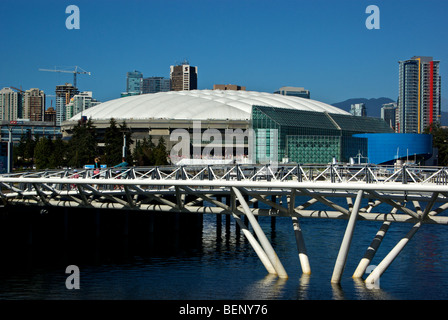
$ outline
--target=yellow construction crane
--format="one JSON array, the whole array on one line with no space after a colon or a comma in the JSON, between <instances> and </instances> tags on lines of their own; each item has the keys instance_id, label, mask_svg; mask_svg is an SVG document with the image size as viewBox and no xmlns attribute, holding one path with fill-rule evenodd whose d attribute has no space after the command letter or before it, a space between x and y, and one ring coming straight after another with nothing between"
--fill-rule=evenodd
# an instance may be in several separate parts
<instances>
[{"instance_id":1,"label":"yellow construction crane","mask_svg":"<svg viewBox=\"0 0 448 320\"><path fill-rule=\"evenodd\" d=\"M86 74L91 75L91 72L88 72L77 66L76 67L75 65L74 70L70 70L56 69L56 66L55 69L39 69L39 71L60 72L63 73L73 73L74 77L73 86L76 87L77 87L77 74Z\"/></svg>"}]
</instances>

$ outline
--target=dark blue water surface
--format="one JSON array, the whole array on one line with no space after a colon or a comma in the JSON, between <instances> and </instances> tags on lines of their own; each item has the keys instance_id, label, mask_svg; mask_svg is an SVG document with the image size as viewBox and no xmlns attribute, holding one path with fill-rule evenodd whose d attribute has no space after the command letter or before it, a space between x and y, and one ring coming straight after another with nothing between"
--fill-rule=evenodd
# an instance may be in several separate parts
<instances>
[{"instance_id":1,"label":"dark blue water surface","mask_svg":"<svg viewBox=\"0 0 448 320\"><path fill-rule=\"evenodd\" d=\"M311 300L344 299L348 300L405 299L448 299L448 239L446 226L423 225L401 253L380 279L379 289L367 289L361 281L354 281L351 276L382 223L362 221L357 222L347 263L340 286L331 284L330 280L347 221L306 218L300 220L305 239L312 271L310 276L302 276L292 224L290 218L277 218L273 229L270 217L260 217L259 221L289 275L287 281L269 275L243 234L236 235L233 219L228 230L223 217L221 230L217 229L216 215L204 215L202 233L194 242L185 244L185 239L178 239L181 245L172 245L168 236L164 245L147 246L130 242L103 243L99 248L93 244L79 248L74 245L33 252L33 248L17 254L18 259L9 255L2 260L2 271L0 275L0 299L65 299L100 300L104 299L187 300L293 300L300 299ZM392 224L372 264L376 265L413 226L406 223ZM80 289L68 290L64 284L68 276L65 272L66 265L77 265L80 270ZM46 257L61 257L55 260Z\"/></svg>"}]
</instances>

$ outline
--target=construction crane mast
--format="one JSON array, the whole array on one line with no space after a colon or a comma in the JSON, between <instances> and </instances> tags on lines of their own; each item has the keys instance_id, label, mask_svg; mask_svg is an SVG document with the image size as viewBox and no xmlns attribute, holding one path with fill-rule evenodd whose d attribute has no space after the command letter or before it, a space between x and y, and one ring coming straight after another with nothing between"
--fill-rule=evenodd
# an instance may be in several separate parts
<instances>
[{"instance_id":1,"label":"construction crane mast","mask_svg":"<svg viewBox=\"0 0 448 320\"><path fill-rule=\"evenodd\" d=\"M74 70L70 70L56 69L56 66L55 69L39 69L39 71L60 72L63 73L73 73L74 79L73 83L74 87L77 87L77 74L86 74L91 75L91 72L88 72L77 66L76 67L75 65Z\"/></svg>"}]
</instances>

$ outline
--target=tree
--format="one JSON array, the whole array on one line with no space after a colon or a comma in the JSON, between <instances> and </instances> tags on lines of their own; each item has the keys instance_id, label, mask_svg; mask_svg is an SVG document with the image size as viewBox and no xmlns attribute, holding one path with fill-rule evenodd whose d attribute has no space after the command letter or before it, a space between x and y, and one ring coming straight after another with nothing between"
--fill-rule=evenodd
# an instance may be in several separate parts
<instances>
[{"instance_id":1,"label":"tree","mask_svg":"<svg viewBox=\"0 0 448 320\"><path fill-rule=\"evenodd\" d=\"M19 144L13 147L13 157L14 157L13 161L14 165L18 167L26 166L32 166L34 162L34 151L36 144L39 139L37 135L33 138L30 130L27 130L26 134L22 134Z\"/></svg>"},{"instance_id":2,"label":"tree","mask_svg":"<svg viewBox=\"0 0 448 320\"><path fill-rule=\"evenodd\" d=\"M142 141L138 140L134 149L134 151L132 155L138 167L139 166L146 166L153 165L154 161L154 150L155 146L150 136L147 140L146 136Z\"/></svg>"},{"instance_id":3,"label":"tree","mask_svg":"<svg viewBox=\"0 0 448 320\"><path fill-rule=\"evenodd\" d=\"M50 167L53 168L63 167L67 165L67 143L62 140L61 137L57 137L53 142L53 151L50 157Z\"/></svg>"},{"instance_id":4,"label":"tree","mask_svg":"<svg viewBox=\"0 0 448 320\"><path fill-rule=\"evenodd\" d=\"M111 118L109 127L105 131L104 137L105 149L104 147L105 157L104 162L112 166L117 164L121 162L122 152L123 138L119 128L114 118Z\"/></svg>"},{"instance_id":5,"label":"tree","mask_svg":"<svg viewBox=\"0 0 448 320\"><path fill-rule=\"evenodd\" d=\"M104 137L105 149L105 161L108 165L113 166L121 162L123 153L123 148L124 136L126 136L126 150L129 150L130 146L133 142L131 138L131 133L127 126L125 120L121 125L117 126L117 123L114 118L110 118L110 126L106 129ZM126 151L126 159L128 163L132 163L132 155Z\"/></svg>"},{"instance_id":6,"label":"tree","mask_svg":"<svg viewBox=\"0 0 448 320\"><path fill-rule=\"evenodd\" d=\"M160 136L157 146L153 143L151 137L148 139L144 138L143 141L137 141L136 146L134 150L133 156L138 166L151 166L156 165L156 166L168 164L168 154L164 138Z\"/></svg>"},{"instance_id":7,"label":"tree","mask_svg":"<svg viewBox=\"0 0 448 320\"><path fill-rule=\"evenodd\" d=\"M433 138L433 147L438 149L438 166L448 166L448 128L443 128L438 124L433 123L424 130L424 133L428 134L432 134Z\"/></svg>"},{"instance_id":8,"label":"tree","mask_svg":"<svg viewBox=\"0 0 448 320\"><path fill-rule=\"evenodd\" d=\"M50 167L50 158L53 152L52 147L52 141L49 139L45 137L41 137L36 144L34 150L34 162L37 170L38 169L45 169Z\"/></svg>"},{"instance_id":9,"label":"tree","mask_svg":"<svg viewBox=\"0 0 448 320\"><path fill-rule=\"evenodd\" d=\"M137 140L135 147L132 154L134 161L137 165L138 166L144 166L143 154L143 150L142 143L140 140ZM145 137L144 140L146 139Z\"/></svg>"},{"instance_id":10,"label":"tree","mask_svg":"<svg viewBox=\"0 0 448 320\"><path fill-rule=\"evenodd\" d=\"M81 121L73 127L73 134L71 139L69 143L67 155L68 159L68 165L72 167L81 167L87 164L91 164L94 162L94 158L98 155L98 150L97 135L96 130L90 117L85 123Z\"/></svg>"},{"instance_id":11,"label":"tree","mask_svg":"<svg viewBox=\"0 0 448 320\"><path fill-rule=\"evenodd\" d=\"M36 136L33 139L30 131L28 131L25 143L24 154L24 159L31 164L33 163L34 159L34 150L38 140L40 139Z\"/></svg>"},{"instance_id":12,"label":"tree","mask_svg":"<svg viewBox=\"0 0 448 320\"><path fill-rule=\"evenodd\" d=\"M15 145L14 144L13 155L14 159L13 160L14 165L18 167L22 167L25 163L25 151L27 139L26 135L22 135L20 139L19 144Z\"/></svg>"},{"instance_id":13,"label":"tree","mask_svg":"<svg viewBox=\"0 0 448 320\"><path fill-rule=\"evenodd\" d=\"M160 165L167 165L168 163L168 156L167 149L165 143L164 137L160 137L157 145L154 150L154 162L153 164L157 166Z\"/></svg>"}]
</instances>

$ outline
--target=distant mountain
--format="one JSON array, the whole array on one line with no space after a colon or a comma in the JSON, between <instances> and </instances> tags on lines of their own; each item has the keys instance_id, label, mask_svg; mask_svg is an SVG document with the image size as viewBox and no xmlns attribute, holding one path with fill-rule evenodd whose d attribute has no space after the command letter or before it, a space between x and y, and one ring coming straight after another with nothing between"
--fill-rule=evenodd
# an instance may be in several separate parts
<instances>
[{"instance_id":1,"label":"distant mountain","mask_svg":"<svg viewBox=\"0 0 448 320\"><path fill-rule=\"evenodd\" d=\"M365 103L367 112L367 116L381 118L381 109L383 104L390 103L395 101L389 98L382 97L380 98L373 98L369 99L363 98L352 98L341 102L330 104L348 112L350 112L351 106L352 104L361 103Z\"/></svg>"}]
</instances>

